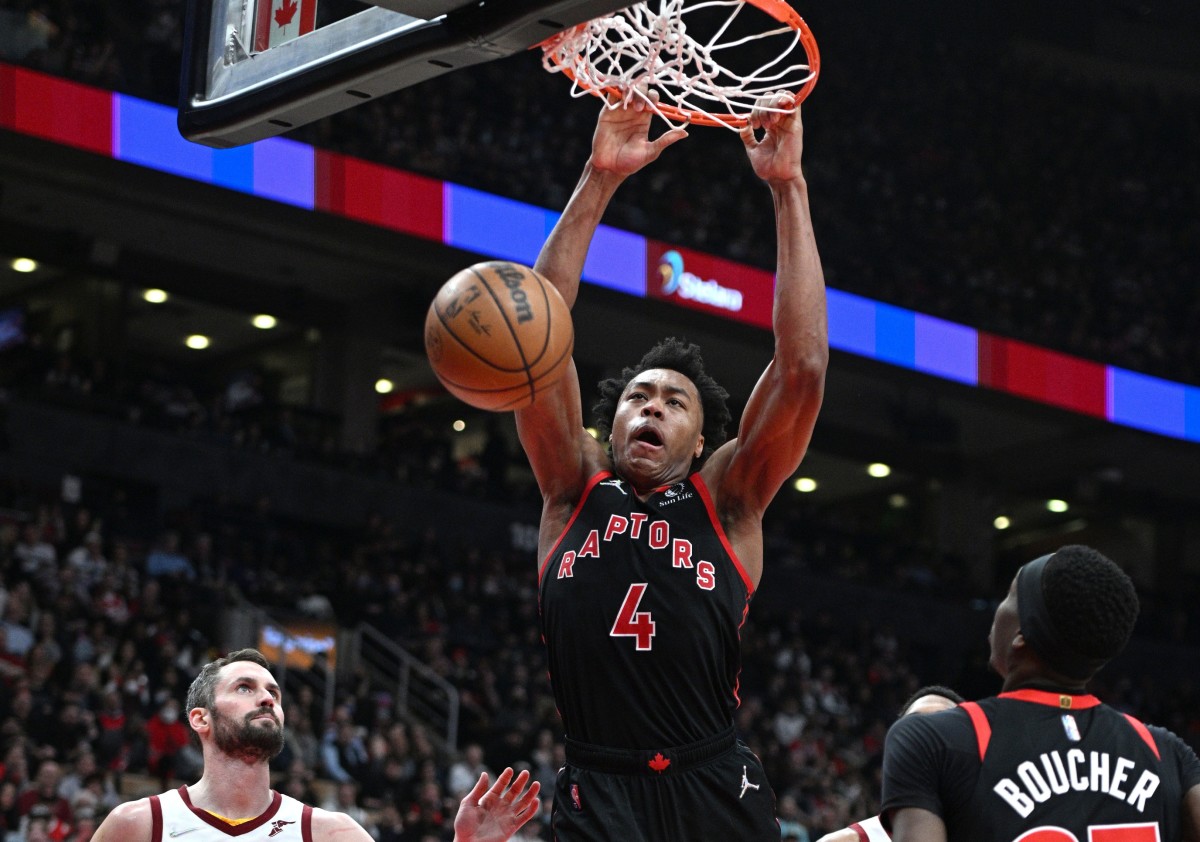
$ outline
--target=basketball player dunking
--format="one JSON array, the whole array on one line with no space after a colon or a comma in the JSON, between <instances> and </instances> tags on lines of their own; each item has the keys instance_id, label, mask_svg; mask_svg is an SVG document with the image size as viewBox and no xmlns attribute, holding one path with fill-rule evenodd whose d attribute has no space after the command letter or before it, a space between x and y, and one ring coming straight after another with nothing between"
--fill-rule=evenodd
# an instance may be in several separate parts
<instances>
[{"instance_id":1,"label":"basketball player dunking","mask_svg":"<svg viewBox=\"0 0 1200 842\"><path fill-rule=\"evenodd\" d=\"M1092 548L1071 545L1023 565L996 611L990 635L991 665L1004 679L1001 695L932 715L900 719L889 731L884 751L883 814L896 842L1175 842L1200 839L1200 763L1192 749L1170 731L1145 724L1104 704L1085 690L1093 675L1124 648L1137 618L1138 600L1132 582L1116 564Z\"/></svg>"},{"instance_id":2,"label":"basketball player dunking","mask_svg":"<svg viewBox=\"0 0 1200 842\"><path fill-rule=\"evenodd\" d=\"M565 727L566 765L558 774L552 822L556 840L779 840L773 794L759 761L734 735L741 626L763 570L762 514L804 456L821 403L828 355L824 286L801 166L802 130L800 115L761 111L763 106L792 104L789 93L761 101L742 136L753 170L769 186L775 205L778 259L773 311L775 354L747 401L736 437L726 441L727 393L706 374L697 347L673 340L662 341L619 378L602 382L596 425L606 432L607 447L584 430L578 377L573 363L562 380L516 416L520 436L544 498L539 543L540 609L553 689ZM582 178L534 266L573 304L591 238L617 186L687 134L675 129L649 141L650 112L635 96L631 106L602 110Z\"/></svg>"},{"instance_id":3,"label":"basketball player dunking","mask_svg":"<svg viewBox=\"0 0 1200 842\"><path fill-rule=\"evenodd\" d=\"M253 649L241 649L206 665L192 683L187 698L188 721L201 743L205 770L197 783L117 806L97 830L92 842L168 842L178 837L184 842L259 842L372 842L372 837L348 815L314 808L270 789L269 761L283 749L284 737L280 691L262 654ZM511 769L506 769L489 789L486 773L463 799L455 823L455 842L504 842L539 811L538 782L528 785L529 773L525 770L513 780Z\"/></svg>"}]
</instances>

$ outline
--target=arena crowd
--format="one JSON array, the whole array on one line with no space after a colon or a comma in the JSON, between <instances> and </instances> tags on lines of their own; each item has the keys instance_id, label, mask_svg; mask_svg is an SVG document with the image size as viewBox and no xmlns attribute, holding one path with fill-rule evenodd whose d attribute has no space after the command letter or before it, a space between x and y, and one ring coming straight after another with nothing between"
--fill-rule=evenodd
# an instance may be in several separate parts
<instances>
[{"instance_id":1,"label":"arena crowd","mask_svg":"<svg viewBox=\"0 0 1200 842\"><path fill-rule=\"evenodd\" d=\"M948 2L942 12L860 5L801 10L819 38L823 74L805 109L809 184L829 285L1075 355L1193 384L1200 383L1200 302L1191 290L1200 265L1200 220L1194 212L1200 180L1200 84L1159 83L1115 65L1105 74L1088 73L1090 54L1074 65L1034 58L1019 49L1019 21L985 10L967 20ZM295 131L293 136L316 145L548 207L561 208L573 188L594 120L594 101L570 99L568 79L542 71L536 52L450 73ZM0 0L0 59L165 103L176 104L182 36L181 5L167 0L73 4L62 0ZM653 237L762 267L774 265L773 227L733 132L701 129L616 199L607 222ZM321 14L344 16L351 2L325 0Z\"/></svg>"}]
</instances>

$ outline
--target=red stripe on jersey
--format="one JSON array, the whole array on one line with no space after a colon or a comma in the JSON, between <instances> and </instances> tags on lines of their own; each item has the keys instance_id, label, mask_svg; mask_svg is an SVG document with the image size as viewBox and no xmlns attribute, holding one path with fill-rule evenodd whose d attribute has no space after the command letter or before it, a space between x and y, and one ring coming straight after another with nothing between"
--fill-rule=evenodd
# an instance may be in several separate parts
<instances>
[{"instance_id":1,"label":"red stripe on jersey","mask_svg":"<svg viewBox=\"0 0 1200 842\"><path fill-rule=\"evenodd\" d=\"M706 509L710 520L718 537L738 572L748 592L748 596L752 596L755 589L744 567L731 545L720 521L716 514L715 507L708 488L698 472L689 477L695 486Z\"/></svg>"},{"instance_id":2,"label":"red stripe on jersey","mask_svg":"<svg viewBox=\"0 0 1200 842\"><path fill-rule=\"evenodd\" d=\"M152 819L152 827L151 838L152 842L163 842L163 816L162 807L158 795L153 795L149 797Z\"/></svg>"},{"instance_id":3,"label":"red stripe on jersey","mask_svg":"<svg viewBox=\"0 0 1200 842\"><path fill-rule=\"evenodd\" d=\"M308 805L304 805L302 811L301 827L302 837L302 842L314 842L312 827L312 807Z\"/></svg>"},{"instance_id":4,"label":"red stripe on jersey","mask_svg":"<svg viewBox=\"0 0 1200 842\"><path fill-rule=\"evenodd\" d=\"M1149 747L1159 761L1161 761L1161 756L1153 737L1147 728L1141 721L1126 713L1124 715L1134 729L1142 739Z\"/></svg>"},{"instance_id":5,"label":"red stripe on jersey","mask_svg":"<svg viewBox=\"0 0 1200 842\"><path fill-rule=\"evenodd\" d=\"M991 737L991 728L986 715L976 702L963 702L958 706L968 713L975 731L981 763L984 760Z\"/></svg>"},{"instance_id":6,"label":"red stripe on jersey","mask_svg":"<svg viewBox=\"0 0 1200 842\"><path fill-rule=\"evenodd\" d=\"M607 471L601 471L594 475L588 482L571 516L553 546L542 561L538 574L539 584L544 575L549 561L555 554L580 512L593 488L601 481L614 475Z\"/></svg>"}]
</instances>

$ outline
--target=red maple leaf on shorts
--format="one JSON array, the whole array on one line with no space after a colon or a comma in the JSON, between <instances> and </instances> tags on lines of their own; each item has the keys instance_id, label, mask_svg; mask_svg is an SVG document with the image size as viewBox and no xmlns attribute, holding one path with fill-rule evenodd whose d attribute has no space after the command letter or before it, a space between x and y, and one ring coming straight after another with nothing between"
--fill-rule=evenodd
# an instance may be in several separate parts
<instances>
[{"instance_id":1,"label":"red maple leaf on shorts","mask_svg":"<svg viewBox=\"0 0 1200 842\"><path fill-rule=\"evenodd\" d=\"M649 767L655 771L660 773L664 771L669 767L671 760L663 756L661 752L658 752L648 763Z\"/></svg>"}]
</instances>

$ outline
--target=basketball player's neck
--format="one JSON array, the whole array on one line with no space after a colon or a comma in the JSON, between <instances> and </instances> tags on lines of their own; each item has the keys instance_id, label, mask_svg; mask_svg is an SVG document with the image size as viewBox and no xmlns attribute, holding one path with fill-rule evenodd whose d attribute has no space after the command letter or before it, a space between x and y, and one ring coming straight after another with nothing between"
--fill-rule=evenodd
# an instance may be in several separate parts
<instances>
[{"instance_id":1,"label":"basketball player's neck","mask_svg":"<svg viewBox=\"0 0 1200 842\"><path fill-rule=\"evenodd\" d=\"M236 759L219 752L211 751L206 753L204 761L204 773L198 782L188 787L189 796L194 806L229 818L241 818L257 816L266 810L272 799L269 765L266 761L251 763Z\"/></svg>"},{"instance_id":2,"label":"basketball player's neck","mask_svg":"<svg viewBox=\"0 0 1200 842\"><path fill-rule=\"evenodd\" d=\"M1083 695L1087 693L1087 680L1072 679L1042 665L1028 664L1013 667L1004 679L1002 692L1010 692L1021 689L1035 689L1074 695Z\"/></svg>"}]
</instances>

